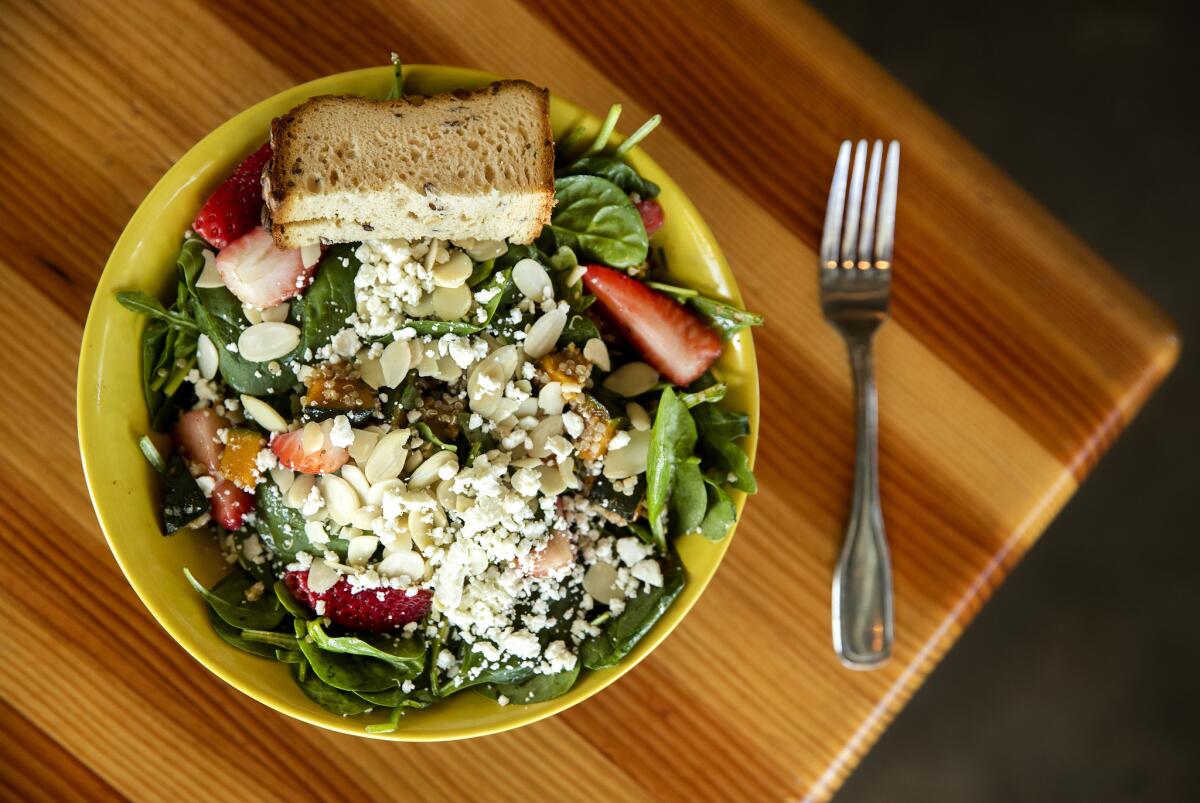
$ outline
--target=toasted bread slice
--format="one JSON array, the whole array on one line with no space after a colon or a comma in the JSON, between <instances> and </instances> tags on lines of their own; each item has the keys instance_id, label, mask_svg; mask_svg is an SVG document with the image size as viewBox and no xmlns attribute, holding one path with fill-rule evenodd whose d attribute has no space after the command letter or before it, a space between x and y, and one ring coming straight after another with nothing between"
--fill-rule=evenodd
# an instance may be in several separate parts
<instances>
[{"instance_id":1,"label":"toasted bread slice","mask_svg":"<svg viewBox=\"0 0 1200 803\"><path fill-rule=\"evenodd\" d=\"M478 90L381 102L359 97L316 96L271 123L272 157L264 171L264 195L274 240L280 248L293 248L321 241L338 242L392 238L416 239L433 236L444 239L507 240L514 243L531 243L550 218L553 202L553 145L548 113L548 92L523 81L502 81Z\"/></svg>"}]
</instances>

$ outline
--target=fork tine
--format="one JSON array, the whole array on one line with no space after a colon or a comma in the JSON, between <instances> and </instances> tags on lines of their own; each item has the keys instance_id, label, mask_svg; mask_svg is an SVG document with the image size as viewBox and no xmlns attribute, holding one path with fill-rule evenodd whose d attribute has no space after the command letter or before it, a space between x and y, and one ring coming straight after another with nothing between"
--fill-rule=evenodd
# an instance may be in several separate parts
<instances>
[{"instance_id":1,"label":"fork tine","mask_svg":"<svg viewBox=\"0 0 1200 803\"><path fill-rule=\"evenodd\" d=\"M893 253L900 155L900 143L893 140L888 147L879 210L878 232L874 256L876 266L883 268L890 267Z\"/></svg>"},{"instance_id":2,"label":"fork tine","mask_svg":"<svg viewBox=\"0 0 1200 803\"><path fill-rule=\"evenodd\" d=\"M853 268L858 258L856 249L863 191L863 184L866 164L867 140L860 140L856 148L849 188L849 195L845 212L846 221L841 247L841 263L843 267Z\"/></svg>"},{"instance_id":3,"label":"fork tine","mask_svg":"<svg viewBox=\"0 0 1200 803\"><path fill-rule=\"evenodd\" d=\"M866 184L866 194L864 198L859 242L857 251L858 267L864 269L871 267L876 226L876 217L883 149L882 140L876 140L873 146Z\"/></svg>"},{"instance_id":4,"label":"fork tine","mask_svg":"<svg viewBox=\"0 0 1200 803\"><path fill-rule=\"evenodd\" d=\"M820 257L824 267L837 267L839 242L842 226L842 219L848 178L851 142L847 140L842 143L839 150L831 185L821 246Z\"/></svg>"}]
</instances>

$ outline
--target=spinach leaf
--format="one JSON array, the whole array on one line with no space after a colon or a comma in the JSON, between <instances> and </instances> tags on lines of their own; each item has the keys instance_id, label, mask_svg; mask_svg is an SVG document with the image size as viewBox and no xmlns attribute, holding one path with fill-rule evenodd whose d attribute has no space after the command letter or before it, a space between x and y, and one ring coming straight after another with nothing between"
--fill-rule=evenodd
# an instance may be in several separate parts
<instances>
[{"instance_id":1,"label":"spinach leaf","mask_svg":"<svg viewBox=\"0 0 1200 803\"><path fill-rule=\"evenodd\" d=\"M632 134L616 147L612 153L613 156L619 158L636 146L652 132L661 122L661 115L655 114L644 123Z\"/></svg>"},{"instance_id":2,"label":"spinach leaf","mask_svg":"<svg viewBox=\"0 0 1200 803\"><path fill-rule=\"evenodd\" d=\"M320 649L330 652L361 656L380 660L393 665L407 679L417 676L424 669L425 646L417 640L401 638L382 634L365 634L361 637L353 636L331 636L326 633L320 620L308 621L307 634Z\"/></svg>"},{"instance_id":3,"label":"spinach leaf","mask_svg":"<svg viewBox=\"0 0 1200 803\"><path fill-rule=\"evenodd\" d=\"M693 289L653 281L646 284L652 288L660 291L691 307L701 315L711 327L717 330L725 340L729 340L733 335L745 328L762 325L764 321L763 315L743 310L726 302L703 296Z\"/></svg>"},{"instance_id":4,"label":"spinach leaf","mask_svg":"<svg viewBox=\"0 0 1200 803\"><path fill-rule=\"evenodd\" d=\"M577 660L573 668L549 675L536 674L521 682L515 683L491 683L478 687L475 691L495 701L502 695L513 703L530 704L545 701L560 696L570 690L578 678L581 668L581 662Z\"/></svg>"},{"instance_id":5,"label":"spinach leaf","mask_svg":"<svg viewBox=\"0 0 1200 803\"><path fill-rule=\"evenodd\" d=\"M393 81L385 100L395 100L404 98L404 81L402 64L397 54L391 53L391 60L393 65L394 73Z\"/></svg>"},{"instance_id":6,"label":"spinach leaf","mask_svg":"<svg viewBox=\"0 0 1200 803\"><path fill-rule=\"evenodd\" d=\"M498 662L490 662L480 653L473 650L472 645L464 644L464 653L461 658L458 673L438 689L438 695L447 696L463 689L489 683L504 684L521 682L533 675L533 669L520 665L520 659L510 655Z\"/></svg>"},{"instance_id":7,"label":"spinach leaf","mask_svg":"<svg viewBox=\"0 0 1200 803\"><path fill-rule=\"evenodd\" d=\"M727 389L725 383L718 383L714 382L706 387L698 390L681 395L681 399L689 409L705 403L715 403L720 401L725 397Z\"/></svg>"},{"instance_id":8,"label":"spinach leaf","mask_svg":"<svg viewBox=\"0 0 1200 803\"><path fill-rule=\"evenodd\" d=\"M691 457L677 465L674 483L670 499L670 524L672 533L677 536L699 530L705 518L708 503L705 483L699 467L699 458Z\"/></svg>"},{"instance_id":9,"label":"spinach leaf","mask_svg":"<svg viewBox=\"0 0 1200 803\"><path fill-rule=\"evenodd\" d=\"M380 691L358 691L353 693L367 701L379 706L394 708L399 707L405 703L409 696L409 693L405 692L399 686Z\"/></svg>"},{"instance_id":10,"label":"spinach leaf","mask_svg":"<svg viewBox=\"0 0 1200 803\"><path fill-rule=\"evenodd\" d=\"M171 326L192 330L198 329L196 323L186 314L167 310L162 303L142 291L117 292L117 301L127 309L165 323Z\"/></svg>"},{"instance_id":11,"label":"spinach leaf","mask_svg":"<svg viewBox=\"0 0 1200 803\"><path fill-rule=\"evenodd\" d=\"M460 437L465 443L467 455L464 465L471 465L479 455L488 452L495 447L495 441L491 434L480 429L474 429L470 427L470 414L466 412L459 412L457 416L460 429Z\"/></svg>"},{"instance_id":12,"label":"spinach leaf","mask_svg":"<svg viewBox=\"0 0 1200 803\"><path fill-rule=\"evenodd\" d=\"M183 572L189 583L208 603L212 610L228 624L239 629L272 630L284 620L286 614L274 596L265 594L253 602L246 600L245 591L256 582L254 578L240 571L232 572L216 584L211 592L197 581L186 567Z\"/></svg>"},{"instance_id":13,"label":"spinach leaf","mask_svg":"<svg viewBox=\"0 0 1200 803\"><path fill-rule=\"evenodd\" d=\"M260 537L271 550L277 560L285 564L295 561L298 552L322 554L327 550L335 551L344 559L349 544L345 539L335 538L317 549L311 544L304 529L305 520L301 511L286 506L283 494L273 480L268 479L259 483L255 491L257 524Z\"/></svg>"},{"instance_id":14,"label":"spinach leaf","mask_svg":"<svg viewBox=\"0 0 1200 803\"><path fill-rule=\"evenodd\" d=\"M665 543L663 514L674 484L677 466L692 457L697 439L696 426L687 408L672 388L668 386L662 392L653 425L647 458L647 516L652 531L660 545Z\"/></svg>"},{"instance_id":15,"label":"spinach leaf","mask_svg":"<svg viewBox=\"0 0 1200 803\"><path fill-rule=\"evenodd\" d=\"M142 436L138 441L138 445L143 454L146 459L157 472L161 474L166 474L167 470L167 466L161 455L151 439L147 436Z\"/></svg>"},{"instance_id":16,"label":"spinach leaf","mask_svg":"<svg viewBox=\"0 0 1200 803\"><path fill-rule=\"evenodd\" d=\"M301 340L295 354L302 355L309 349L315 352L329 343L335 334L348 326L346 321L356 310L354 280L362 264L355 255L356 243L332 245L325 253L318 266L314 280L303 294L293 299L290 313L300 322Z\"/></svg>"},{"instance_id":17,"label":"spinach leaf","mask_svg":"<svg viewBox=\"0 0 1200 803\"><path fill-rule=\"evenodd\" d=\"M417 422L414 426L423 440L436 446L441 449L456 452L458 447L454 444L448 444L436 435L433 432L427 423L423 422Z\"/></svg>"},{"instance_id":18,"label":"spinach leaf","mask_svg":"<svg viewBox=\"0 0 1200 803\"><path fill-rule=\"evenodd\" d=\"M496 258L492 258L483 262L475 262L473 265L473 270L467 281L467 285L472 288L478 287L491 276L495 268Z\"/></svg>"},{"instance_id":19,"label":"spinach leaf","mask_svg":"<svg viewBox=\"0 0 1200 803\"><path fill-rule=\"evenodd\" d=\"M210 503L189 471L182 457L177 452L169 459L164 480L164 493L162 511L165 534L170 535L187 526L210 509Z\"/></svg>"},{"instance_id":20,"label":"spinach leaf","mask_svg":"<svg viewBox=\"0 0 1200 803\"><path fill-rule=\"evenodd\" d=\"M310 620L313 616L313 612L295 599L291 594L283 580L279 580L274 583L273 589L276 596L284 610L298 620Z\"/></svg>"},{"instance_id":21,"label":"spinach leaf","mask_svg":"<svg viewBox=\"0 0 1200 803\"><path fill-rule=\"evenodd\" d=\"M580 649L580 660L587 669L603 669L613 667L628 654L654 625L683 589L685 582L685 574L677 558L668 555L662 562L666 564L663 570L664 583L662 587L652 587L627 601L625 609L606 623L602 632L584 641Z\"/></svg>"},{"instance_id":22,"label":"spinach leaf","mask_svg":"<svg viewBox=\"0 0 1200 803\"><path fill-rule=\"evenodd\" d=\"M730 498L718 483L706 478L705 483L707 491L707 511L700 526L700 533L707 540L716 542L722 540L729 532L736 521L736 510Z\"/></svg>"},{"instance_id":23,"label":"spinach leaf","mask_svg":"<svg viewBox=\"0 0 1200 803\"><path fill-rule=\"evenodd\" d=\"M279 360L279 373L273 373L267 365L249 361L227 348L231 344L235 345L243 329L250 326L241 309L241 305L228 288L199 288L192 299L192 313L202 332L207 335L217 349L219 357L220 373L225 382L240 393L258 396L280 393L291 388L297 382L294 373L284 360Z\"/></svg>"},{"instance_id":24,"label":"spinach leaf","mask_svg":"<svg viewBox=\"0 0 1200 803\"><path fill-rule=\"evenodd\" d=\"M304 661L303 654L297 650L274 649L274 656L277 661L288 664L299 664Z\"/></svg>"},{"instance_id":25,"label":"spinach leaf","mask_svg":"<svg viewBox=\"0 0 1200 803\"><path fill-rule=\"evenodd\" d=\"M287 650L296 650L298 646L298 641L295 636L276 632L251 629L246 629L241 632L242 638L247 641L259 643Z\"/></svg>"},{"instance_id":26,"label":"spinach leaf","mask_svg":"<svg viewBox=\"0 0 1200 803\"><path fill-rule=\"evenodd\" d=\"M335 688L350 692L365 691L382 691L399 685L408 676L391 663L357 655L322 650L312 638L300 638L299 648L315 674L326 683Z\"/></svg>"},{"instance_id":27,"label":"spinach leaf","mask_svg":"<svg viewBox=\"0 0 1200 803\"><path fill-rule=\"evenodd\" d=\"M568 176L555 180L556 206L548 227L558 245L569 247L585 260L599 262L615 267L633 267L645 261L648 253L648 238L639 212L620 187L608 180L594 176Z\"/></svg>"},{"instance_id":28,"label":"spinach leaf","mask_svg":"<svg viewBox=\"0 0 1200 803\"><path fill-rule=\"evenodd\" d=\"M589 175L601 177L617 185L626 194L637 193L644 199L655 198L661 189L654 183L640 176L635 169L619 158L608 155L596 154L578 159L565 170L562 175Z\"/></svg>"},{"instance_id":29,"label":"spinach leaf","mask_svg":"<svg viewBox=\"0 0 1200 803\"><path fill-rule=\"evenodd\" d=\"M728 340L739 331L750 327L762 325L764 321L763 315L743 310L727 303L701 296L695 296L687 300L687 304L692 307L704 317L710 325L719 331L724 339Z\"/></svg>"},{"instance_id":30,"label":"spinach leaf","mask_svg":"<svg viewBox=\"0 0 1200 803\"><path fill-rule=\"evenodd\" d=\"M695 407L692 413L699 438L703 462L728 480L733 487L748 493L756 493L757 483L749 465L749 458L735 441L749 433L749 420L747 414L730 412L711 404Z\"/></svg>"},{"instance_id":31,"label":"spinach leaf","mask_svg":"<svg viewBox=\"0 0 1200 803\"><path fill-rule=\"evenodd\" d=\"M210 620L214 629L220 638L236 648L253 655L270 659L276 658L276 648L271 645L245 639L242 635L243 631L227 623L210 607L209 612Z\"/></svg>"},{"instance_id":32,"label":"spinach leaf","mask_svg":"<svg viewBox=\"0 0 1200 803\"><path fill-rule=\"evenodd\" d=\"M308 698L332 713L344 716L354 716L374 710L372 704L352 693L340 690L324 682L314 671L305 671L306 664L300 663L293 666L293 676L301 690Z\"/></svg>"},{"instance_id":33,"label":"spinach leaf","mask_svg":"<svg viewBox=\"0 0 1200 803\"><path fill-rule=\"evenodd\" d=\"M482 326L465 320L453 321L447 321L432 319L410 319L405 321L404 326L414 329L418 335L437 337L447 334L464 335L474 334L482 330Z\"/></svg>"},{"instance_id":34,"label":"spinach leaf","mask_svg":"<svg viewBox=\"0 0 1200 803\"><path fill-rule=\"evenodd\" d=\"M515 284L511 281L511 268L495 272L488 283L479 291L492 290L496 291L483 307L486 317L481 323L473 323L467 320L453 321L446 321L431 319L407 319L403 326L413 328L418 334L439 337L446 334L465 335L478 333L491 325L500 311L509 307L514 299Z\"/></svg>"},{"instance_id":35,"label":"spinach leaf","mask_svg":"<svg viewBox=\"0 0 1200 803\"><path fill-rule=\"evenodd\" d=\"M558 341L558 347L562 348L569 344L573 344L582 347L591 339L600 337L599 330L590 317L573 313L568 320Z\"/></svg>"}]
</instances>

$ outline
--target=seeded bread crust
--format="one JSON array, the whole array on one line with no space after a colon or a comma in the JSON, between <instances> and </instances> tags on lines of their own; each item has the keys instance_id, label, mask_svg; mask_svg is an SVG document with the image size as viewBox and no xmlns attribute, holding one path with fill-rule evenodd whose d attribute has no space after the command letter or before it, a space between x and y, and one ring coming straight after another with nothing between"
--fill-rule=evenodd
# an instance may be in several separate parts
<instances>
[{"instance_id":1,"label":"seeded bread crust","mask_svg":"<svg viewBox=\"0 0 1200 803\"><path fill-rule=\"evenodd\" d=\"M549 124L549 92L524 81L500 81L478 90L382 101L353 96L318 96L271 122L272 158L263 170L264 214L277 246L290 249L318 241L341 242L375 238L503 239L515 243L531 243L550 219L553 206L553 141Z\"/></svg>"}]
</instances>

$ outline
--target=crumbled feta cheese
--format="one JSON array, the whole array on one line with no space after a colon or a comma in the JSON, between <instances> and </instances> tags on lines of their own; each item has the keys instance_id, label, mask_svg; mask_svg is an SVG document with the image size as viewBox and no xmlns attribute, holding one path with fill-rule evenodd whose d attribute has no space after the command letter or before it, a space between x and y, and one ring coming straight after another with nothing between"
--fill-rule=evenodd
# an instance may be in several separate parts
<instances>
[{"instance_id":1,"label":"crumbled feta cheese","mask_svg":"<svg viewBox=\"0 0 1200 803\"><path fill-rule=\"evenodd\" d=\"M338 415L333 420L332 426L329 433L329 441L334 447L347 448L353 444L354 440L354 432L346 415Z\"/></svg>"},{"instance_id":2,"label":"crumbled feta cheese","mask_svg":"<svg viewBox=\"0 0 1200 803\"><path fill-rule=\"evenodd\" d=\"M646 583L651 586L660 587L663 585L663 578L660 565L654 559L646 559L639 562L631 568L630 572L633 577Z\"/></svg>"},{"instance_id":3,"label":"crumbled feta cheese","mask_svg":"<svg viewBox=\"0 0 1200 803\"><path fill-rule=\"evenodd\" d=\"M616 541L616 553L624 564L631 567L647 558L651 553L651 548L638 538L631 536L621 538Z\"/></svg>"}]
</instances>

